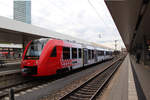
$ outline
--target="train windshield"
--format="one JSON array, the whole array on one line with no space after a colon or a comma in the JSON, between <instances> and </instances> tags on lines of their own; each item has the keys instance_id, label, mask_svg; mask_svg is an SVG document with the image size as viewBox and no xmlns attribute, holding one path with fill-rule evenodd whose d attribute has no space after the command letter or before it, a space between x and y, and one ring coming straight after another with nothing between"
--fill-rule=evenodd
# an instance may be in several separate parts
<instances>
[{"instance_id":1,"label":"train windshield","mask_svg":"<svg viewBox=\"0 0 150 100\"><path fill-rule=\"evenodd\" d=\"M39 39L37 40L33 40L29 46L25 56L25 59L28 59L39 58L44 47L44 46L48 40L49 39Z\"/></svg>"}]
</instances>

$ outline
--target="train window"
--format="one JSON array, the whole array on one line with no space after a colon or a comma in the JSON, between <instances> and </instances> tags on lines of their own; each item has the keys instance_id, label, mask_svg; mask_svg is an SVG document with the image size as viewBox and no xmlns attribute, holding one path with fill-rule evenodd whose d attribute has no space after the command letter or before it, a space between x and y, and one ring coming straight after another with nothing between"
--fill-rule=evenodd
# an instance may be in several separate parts
<instances>
[{"instance_id":1,"label":"train window","mask_svg":"<svg viewBox=\"0 0 150 100\"><path fill-rule=\"evenodd\" d=\"M81 49L78 49L79 54L79 58L81 58Z\"/></svg>"},{"instance_id":2,"label":"train window","mask_svg":"<svg viewBox=\"0 0 150 100\"><path fill-rule=\"evenodd\" d=\"M92 59L94 59L94 50L92 50Z\"/></svg>"},{"instance_id":3,"label":"train window","mask_svg":"<svg viewBox=\"0 0 150 100\"><path fill-rule=\"evenodd\" d=\"M112 52L111 51L107 51L106 54L107 55L112 55Z\"/></svg>"},{"instance_id":4,"label":"train window","mask_svg":"<svg viewBox=\"0 0 150 100\"><path fill-rule=\"evenodd\" d=\"M72 48L72 57L73 59L77 58L77 48Z\"/></svg>"},{"instance_id":5,"label":"train window","mask_svg":"<svg viewBox=\"0 0 150 100\"><path fill-rule=\"evenodd\" d=\"M100 56L104 55L104 51L98 51L98 56Z\"/></svg>"},{"instance_id":6,"label":"train window","mask_svg":"<svg viewBox=\"0 0 150 100\"><path fill-rule=\"evenodd\" d=\"M70 48L68 47L63 47L63 59L70 59Z\"/></svg>"},{"instance_id":7,"label":"train window","mask_svg":"<svg viewBox=\"0 0 150 100\"><path fill-rule=\"evenodd\" d=\"M57 56L56 47L56 45L53 49L50 57L56 57Z\"/></svg>"},{"instance_id":8,"label":"train window","mask_svg":"<svg viewBox=\"0 0 150 100\"><path fill-rule=\"evenodd\" d=\"M106 55L109 55L109 53L110 52L106 51Z\"/></svg>"},{"instance_id":9,"label":"train window","mask_svg":"<svg viewBox=\"0 0 150 100\"><path fill-rule=\"evenodd\" d=\"M88 50L88 59L91 59L91 50Z\"/></svg>"},{"instance_id":10,"label":"train window","mask_svg":"<svg viewBox=\"0 0 150 100\"><path fill-rule=\"evenodd\" d=\"M112 52L110 50L110 55L112 55Z\"/></svg>"}]
</instances>

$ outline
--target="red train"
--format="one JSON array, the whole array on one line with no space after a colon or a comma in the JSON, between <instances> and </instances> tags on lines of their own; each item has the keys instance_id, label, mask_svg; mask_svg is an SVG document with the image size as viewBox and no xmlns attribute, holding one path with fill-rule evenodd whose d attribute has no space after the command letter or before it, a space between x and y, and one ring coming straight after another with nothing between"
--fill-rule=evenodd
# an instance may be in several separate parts
<instances>
[{"instance_id":1,"label":"red train","mask_svg":"<svg viewBox=\"0 0 150 100\"><path fill-rule=\"evenodd\" d=\"M29 42L25 49L24 53L22 57L21 67L23 76L24 75L35 76L47 76L55 74L59 72L72 70L75 69L92 64L97 63L101 61L113 58L112 55L112 51L110 51L100 48L96 48L93 46L86 45L82 44L74 43L67 41L55 39L47 38L43 38L41 39L34 40L30 42Z\"/></svg>"}]
</instances>

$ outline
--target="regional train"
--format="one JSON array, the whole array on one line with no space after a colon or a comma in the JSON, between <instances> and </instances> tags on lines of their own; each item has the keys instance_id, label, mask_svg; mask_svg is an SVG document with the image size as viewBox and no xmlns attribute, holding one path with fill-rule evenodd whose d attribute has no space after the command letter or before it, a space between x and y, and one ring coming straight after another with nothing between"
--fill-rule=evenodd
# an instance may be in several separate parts
<instances>
[{"instance_id":1,"label":"regional train","mask_svg":"<svg viewBox=\"0 0 150 100\"><path fill-rule=\"evenodd\" d=\"M21 71L24 76L49 76L55 74L72 70L83 67L100 62L104 61L105 60L111 59L113 58L112 53L112 51L90 45L83 44L71 42L69 41L56 39L48 38L40 38L42 39L38 39L30 41L27 45L24 51L22 58L21 67Z\"/></svg>"}]
</instances>

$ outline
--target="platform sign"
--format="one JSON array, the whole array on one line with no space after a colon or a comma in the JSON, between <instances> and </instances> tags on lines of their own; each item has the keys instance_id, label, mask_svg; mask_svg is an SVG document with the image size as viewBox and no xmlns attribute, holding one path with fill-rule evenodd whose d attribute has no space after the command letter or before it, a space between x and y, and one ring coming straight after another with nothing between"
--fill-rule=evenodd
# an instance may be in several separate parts
<instances>
[{"instance_id":1,"label":"platform sign","mask_svg":"<svg viewBox=\"0 0 150 100\"><path fill-rule=\"evenodd\" d=\"M150 52L150 46L149 44L148 49Z\"/></svg>"},{"instance_id":2,"label":"platform sign","mask_svg":"<svg viewBox=\"0 0 150 100\"><path fill-rule=\"evenodd\" d=\"M147 40L148 51L149 50L150 52L150 40Z\"/></svg>"},{"instance_id":3,"label":"platform sign","mask_svg":"<svg viewBox=\"0 0 150 100\"><path fill-rule=\"evenodd\" d=\"M147 44L150 45L150 40L147 40Z\"/></svg>"}]
</instances>

